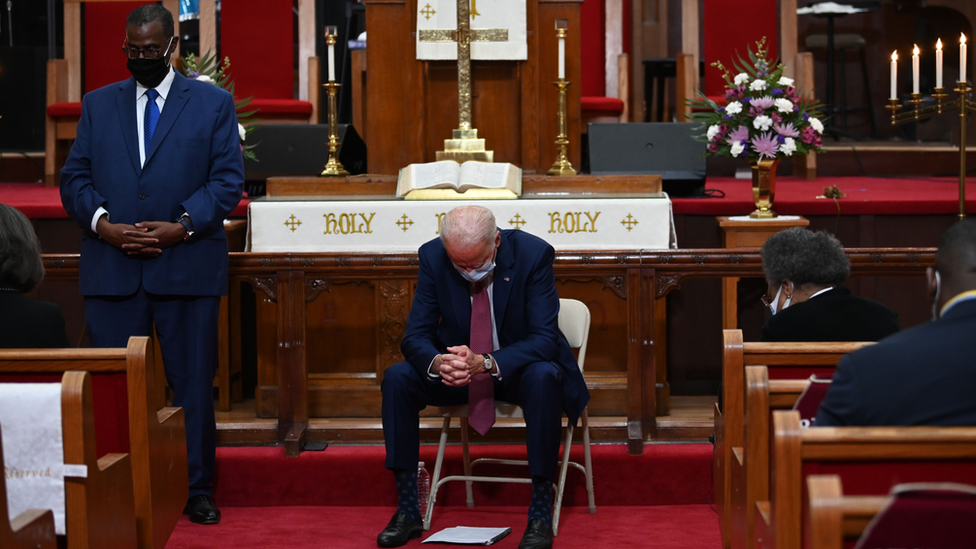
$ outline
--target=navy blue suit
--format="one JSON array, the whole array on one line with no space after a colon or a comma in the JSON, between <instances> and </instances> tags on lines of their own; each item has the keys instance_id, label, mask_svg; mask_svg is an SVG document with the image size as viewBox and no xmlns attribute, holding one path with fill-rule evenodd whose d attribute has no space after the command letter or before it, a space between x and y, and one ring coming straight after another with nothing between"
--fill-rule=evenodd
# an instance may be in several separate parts
<instances>
[{"instance_id":1,"label":"navy blue suit","mask_svg":"<svg viewBox=\"0 0 976 549\"><path fill-rule=\"evenodd\" d=\"M211 494L215 441L212 384L217 362L217 324L220 297L227 291L228 251L223 221L240 202L243 186L243 161L239 143L237 119L232 95L212 84L190 80L176 73L142 167L136 117L136 85L132 78L89 92L84 98L77 136L61 175L61 194L64 207L83 230L79 279L80 293L86 297L86 325L93 345L100 347L124 347L129 336L158 334L168 382L174 392L174 405L185 408L191 495ZM100 206L109 211L111 223L132 224L143 221L175 221L186 212L190 217L195 234L189 241L167 248L156 258L131 257L100 239L91 229L92 217Z\"/></svg>"},{"instance_id":2,"label":"navy blue suit","mask_svg":"<svg viewBox=\"0 0 976 549\"><path fill-rule=\"evenodd\" d=\"M976 301L964 301L953 306L940 319L891 335L878 343L845 356L839 363L830 388L818 412L815 422L816 426L910 426L915 425L976 426Z\"/></svg>"},{"instance_id":3,"label":"navy blue suit","mask_svg":"<svg viewBox=\"0 0 976 549\"><path fill-rule=\"evenodd\" d=\"M495 382L496 399L518 403L524 410L529 463L532 475L555 480L562 412L574 423L589 401L589 394L571 349L558 327L559 304L553 271L554 249L542 239L518 230L502 230L493 273L492 308L500 348L492 353L503 377ZM428 405L453 405L467 403L467 387L450 387L426 374L435 355L446 353L447 346L469 345L471 310L470 285L456 271L439 238L420 247L419 279L401 347L405 359L386 370L383 382L383 421L387 453L386 466L391 469L416 470L419 451L419 411Z\"/></svg>"}]
</instances>

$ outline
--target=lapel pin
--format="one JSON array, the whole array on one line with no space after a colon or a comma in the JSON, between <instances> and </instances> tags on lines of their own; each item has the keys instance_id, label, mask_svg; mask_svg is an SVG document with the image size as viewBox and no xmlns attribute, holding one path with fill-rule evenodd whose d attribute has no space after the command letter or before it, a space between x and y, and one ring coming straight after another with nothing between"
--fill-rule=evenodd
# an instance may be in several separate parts
<instances>
[{"instance_id":1,"label":"lapel pin","mask_svg":"<svg viewBox=\"0 0 976 549\"><path fill-rule=\"evenodd\" d=\"M508 282L509 280L510 282L510 278L508 277L504 277L504 281Z\"/></svg>"}]
</instances>

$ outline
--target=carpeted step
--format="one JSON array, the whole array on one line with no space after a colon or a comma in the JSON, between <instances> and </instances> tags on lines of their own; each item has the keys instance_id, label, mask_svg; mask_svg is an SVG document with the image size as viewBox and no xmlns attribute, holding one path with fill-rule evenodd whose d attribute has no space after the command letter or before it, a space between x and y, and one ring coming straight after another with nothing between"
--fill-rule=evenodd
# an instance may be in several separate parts
<instances>
[{"instance_id":1,"label":"carpeted step","mask_svg":"<svg viewBox=\"0 0 976 549\"><path fill-rule=\"evenodd\" d=\"M297 458L286 458L282 447L222 447L217 449L216 500L221 507L276 506L380 506L395 505L392 475L384 466L385 451L382 446L334 446L322 452L305 452ZM710 444L645 444L643 455L628 455L626 445L592 445L594 480L597 506L630 506L707 504L710 487L712 448ZM528 504L530 485L520 484L474 483L476 506L506 506ZM525 459L525 447L520 445L472 445L471 458L485 457ZM564 506L585 506L587 502L583 473L570 467L564 501ZM438 494L438 505L465 506L464 485L460 482L452 482L444 486ZM448 446L443 476L462 473L460 446ZM432 474L437 446L422 446L421 457ZM527 475L525 467L504 467L510 476ZM574 445L572 459L583 463L583 447ZM497 472L501 466L485 465L476 474Z\"/></svg>"}]
</instances>

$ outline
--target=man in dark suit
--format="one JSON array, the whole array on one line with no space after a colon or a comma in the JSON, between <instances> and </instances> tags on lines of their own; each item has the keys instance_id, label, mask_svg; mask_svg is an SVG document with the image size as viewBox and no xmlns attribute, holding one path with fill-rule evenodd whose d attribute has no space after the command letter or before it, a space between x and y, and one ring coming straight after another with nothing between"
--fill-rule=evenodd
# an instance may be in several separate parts
<instances>
[{"instance_id":1,"label":"man in dark suit","mask_svg":"<svg viewBox=\"0 0 976 549\"><path fill-rule=\"evenodd\" d=\"M186 79L174 71L169 61L179 41L170 12L155 4L138 7L127 17L125 52L133 78L92 91L84 97L77 136L61 176L61 196L67 212L83 229L79 287L85 298L86 327L94 347L125 347L129 336L157 334L174 405L183 407L186 420L190 493L185 512L196 523L215 524L221 516L211 497L215 452L215 424L212 387L217 361L219 297L226 293L228 262L223 220L238 205L243 189L243 163L233 96L213 84Z\"/></svg>"},{"instance_id":2,"label":"man in dark suit","mask_svg":"<svg viewBox=\"0 0 976 549\"><path fill-rule=\"evenodd\" d=\"M933 295L933 321L888 337L880 342L844 357L839 363L831 385L816 417L816 426L845 426L976 425L976 302L976 220L967 220L955 224L940 239L934 269L927 270L929 287Z\"/></svg>"},{"instance_id":3,"label":"man in dark suit","mask_svg":"<svg viewBox=\"0 0 976 549\"><path fill-rule=\"evenodd\" d=\"M384 373L382 415L387 454L386 466L394 472L399 502L398 510L377 540L380 547L396 547L421 534L422 521L417 500L417 473L419 454L419 413L425 406L470 404L470 424L483 435L494 421L494 405L484 395L519 404L524 410L529 466L533 485L528 524L519 547L523 549L549 548L552 544L552 485L556 474L563 411L574 424L590 398L573 353L557 325L559 305L553 271L554 249L543 240L519 230L498 230L492 212L480 206L464 206L450 211L442 222L440 236L420 247L419 279L401 347L405 361L394 364Z\"/></svg>"}]
</instances>

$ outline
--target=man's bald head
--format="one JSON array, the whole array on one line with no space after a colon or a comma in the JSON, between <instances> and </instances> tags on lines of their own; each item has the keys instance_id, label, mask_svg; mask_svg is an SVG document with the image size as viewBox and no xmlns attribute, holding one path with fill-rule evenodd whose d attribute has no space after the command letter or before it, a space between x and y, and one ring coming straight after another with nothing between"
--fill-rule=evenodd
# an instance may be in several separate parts
<instances>
[{"instance_id":1,"label":"man's bald head","mask_svg":"<svg viewBox=\"0 0 976 549\"><path fill-rule=\"evenodd\" d=\"M457 207L447 213L441 224L440 237L446 248L465 249L477 247L485 247L491 245L495 240L497 229L495 218L490 210L481 206L472 205Z\"/></svg>"}]
</instances>

